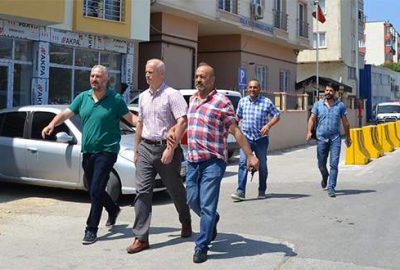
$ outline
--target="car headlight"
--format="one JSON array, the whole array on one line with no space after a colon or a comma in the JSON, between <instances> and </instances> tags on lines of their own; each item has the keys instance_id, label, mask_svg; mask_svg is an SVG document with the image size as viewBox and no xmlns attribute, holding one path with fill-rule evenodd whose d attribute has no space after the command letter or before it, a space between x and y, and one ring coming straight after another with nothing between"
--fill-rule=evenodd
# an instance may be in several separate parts
<instances>
[{"instance_id":1,"label":"car headlight","mask_svg":"<svg viewBox=\"0 0 400 270\"><path fill-rule=\"evenodd\" d=\"M134 153L133 149L125 149L119 152L119 154L120 156L129 161L133 162L134 158Z\"/></svg>"}]
</instances>

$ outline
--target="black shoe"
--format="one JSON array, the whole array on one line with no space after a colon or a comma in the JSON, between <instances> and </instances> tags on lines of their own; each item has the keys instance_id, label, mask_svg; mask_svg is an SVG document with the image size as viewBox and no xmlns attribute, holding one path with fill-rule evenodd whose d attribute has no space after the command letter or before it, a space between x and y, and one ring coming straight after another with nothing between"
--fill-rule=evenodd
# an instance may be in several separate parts
<instances>
[{"instance_id":1,"label":"black shoe","mask_svg":"<svg viewBox=\"0 0 400 270\"><path fill-rule=\"evenodd\" d=\"M321 185L322 189L325 189L327 186L327 179L325 178L321 180Z\"/></svg>"},{"instance_id":2,"label":"black shoe","mask_svg":"<svg viewBox=\"0 0 400 270\"><path fill-rule=\"evenodd\" d=\"M88 245L93 243L97 241L97 237L96 233L86 230L85 233L84 238L82 240L82 244L84 245Z\"/></svg>"},{"instance_id":3,"label":"black shoe","mask_svg":"<svg viewBox=\"0 0 400 270\"><path fill-rule=\"evenodd\" d=\"M217 233L217 225L219 221L220 217L220 216L221 215L217 214L213 230L213 233L211 241L214 241L216 239Z\"/></svg>"},{"instance_id":4,"label":"black shoe","mask_svg":"<svg viewBox=\"0 0 400 270\"><path fill-rule=\"evenodd\" d=\"M328 196L331 197L331 198L336 197L335 192L335 191L333 188L329 188L327 192L328 192Z\"/></svg>"},{"instance_id":5,"label":"black shoe","mask_svg":"<svg viewBox=\"0 0 400 270\"><path fill-rule=\"evenodd\" d=\"M107 221L105 225L107 227L109 227L115 225L117 218L121 211L121 209L122 208L118 207L114 215L111 215L109 214Z\"/></svg>"},{"instance_id":6,"label":"black shoe","mask_svg":"<svg viewBox=\"0 0 400 270\"><path fill-rule=\"evenodd\" d=\"M206 261L207 261L207 252L206 250L202 251L204 250L195 250L195 252L193 256L193 262L196 263L202 263Z\"/></svg>"}]
</instances>

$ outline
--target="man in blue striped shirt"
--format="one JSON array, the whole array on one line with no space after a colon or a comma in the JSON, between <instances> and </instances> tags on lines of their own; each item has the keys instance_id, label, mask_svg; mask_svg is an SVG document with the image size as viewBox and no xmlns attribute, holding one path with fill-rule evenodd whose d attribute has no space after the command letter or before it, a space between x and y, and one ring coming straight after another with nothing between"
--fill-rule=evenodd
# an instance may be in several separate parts
<instances>
[{"instance_id":1,"label":"man in blue striped shirt","mask_svg":"<svg viewBox=\"0 0 400 270\"><path fill-rule=\"evenodd\" d=\"M349 130L350 126L347 117L347 112L344 104L335 97L337 86L329 82L325 87L325 94L324 98L313 105L308 123L306 138L307 140L311 140L313 125L317 123L316 135L317 139L317 152L318 166L322 176L321 185L323 189L328 186L327 190L329 197L335 197L335 190L338 172L338 166L340 155L341 146L340 127L340 122L341 120L346 136L345 144L348 148L352 142L350 138ZM329 165L331 170L328 173L327 164L328 154L330 157Z\"/></svg>"},{"instance_id":2,"label":"man in blue striped shirt","mask_svg":"<svg viewBox=\"0 0 400 270\"><path fill-rule=\"evenodd\" d=\"M259 177L258 198L262 199L266 198L267 180L268 175L267 164L267 152L269 141L269 131L280 119L280 113L271 101L271 100L264 96L260 95L260 82L254 79L248 82L247 88L248 96L243 97L239 102L237 110L237 116L240 121L241 130L246 137L251 148L259 160ZM234 201L241 201L245 199L245 196L248 171L246 165L246 156L242 149L240 151L240 155L238 179L238 186L236 192L231 195Z\"/></svg>"}]
</instances>

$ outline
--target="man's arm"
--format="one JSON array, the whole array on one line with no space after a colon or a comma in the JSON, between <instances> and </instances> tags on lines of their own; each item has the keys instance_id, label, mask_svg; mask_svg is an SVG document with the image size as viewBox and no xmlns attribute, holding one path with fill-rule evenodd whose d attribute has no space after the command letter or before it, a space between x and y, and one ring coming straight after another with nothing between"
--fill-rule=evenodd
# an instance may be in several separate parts
<instances>
[{"instance_id":1,"label":"man's arm","mask_svg":"<svg viewBox=\"0 0 400 270\"><path fill-rule=\"evenodd\" d=\"M64 110L56 115L53 119L42 131L42 136L44 139L46 135L51 135L51 134L54 130L55 127L61 124L65 121L70 118L74 115L74 112L70 109L68 108Z\"/></svg>"},{"instance_id":2,"label":"man's arm","mask_svg":"<svg viewBox=\"0 0 400 270\"><path fill-rule=\"evenodd\" d=\"M308 121L307 130L306 139L307 141L311 139L312 135L312 130L316 121L316 115L313 113L312 113Z\"/></svg>"},{"instance_id":3,"label":"man's arm","mask_svg":"<svg viewBox=\"0 0 400 270\"><path fill-rule=\"evenodd\" d=\"M350 125L346 115L343 115L341 119L342 120L342 124L345 132L346 138L345 142L347 147L349 147L352 143L350 136Z\"/></svg>"},{"instance_id":4,"label":"man's arm","mask_svg":"<svg viewBox=\"0 0 400 270\"><path fill-rule=\"evenodd\" d=\"M163 153L162 157L161 158L161 162L164 164L168 164L172 161L175 149L179 143L184 132L187 126L187 116L185 115L177 119L177 123L169 129L167 136L167 147Z\"/></svg>"},{"instance_id":5,"label":"man's arm","mask_svg":"<svg viewBox=\"0 0 400 270\"><path fill-rule=\"evenodd\" d=\"M267 124L262 127L261 132L263 136L267 136L268 135L271 128L273 126L277 123L279 122L280 118L279 116L274 116Z\"/></svg>"},{"instance_id":6,"label":"man's arm","mask_svg":"<svg viewBox=\"0 0 400 270\"><path fill-rule=\"evenodd\" d=\"M252 167L257 170L259 169L259 161L255 155L253 153L245 137L236 123L233 123L229 128L229 132L234 136L237 142L240 146L246 155L247 159L247 168L249 169Z\"/></svg>"},{"instance_id":7,"label":"man's arm","mask_svg":"<svg viewBox=\"0 0 400 270\"><path fill-rule=\"evenodd\" d=\"M134 114L130 112L128 113L124 115L123 114L123 118L134 126L136 126L138 122L138 116L137 116Z\"/></svg>"},{"instance_id":8,"label":"man's arm","mask_svg":"<svg viewBox=\"0 0 400 270\"><path fill-rule=\"evenodd\" d=\"M138 147L141 141L142 135L143 123L139 118L136 123L136 131L134 145L134 163L136 163L138 155Z\"/></svg>"}]
</instances>

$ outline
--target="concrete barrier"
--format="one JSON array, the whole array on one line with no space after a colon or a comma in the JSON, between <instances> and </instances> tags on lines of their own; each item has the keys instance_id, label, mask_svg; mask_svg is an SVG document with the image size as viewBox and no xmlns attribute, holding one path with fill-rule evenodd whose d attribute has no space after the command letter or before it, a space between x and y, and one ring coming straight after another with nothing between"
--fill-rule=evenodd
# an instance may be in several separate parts
<instances>
[{"instance_id":1,"label":"concrete barrier","mask_svg":"<svg viewBox=\"0 0 400 270\"><path fill-rule=\"evenodd\" d=\"M398 138L400 138L400 121L398 121L394 122L396 123L396 129Z\"/></svg>"},{"instance_id":2,"label":"concrete barrier","mask_svg":"<svg viewBox=\"0 0 400 270\"><path fill-rule=\"evenodd\" d=\"M388 125L389 124L385 123L383 124L379 124L377 125L378 141L382 147L385 153L388 152L390 152L394 150L394 145L392 141L390 139Z\"/></svg>"},{"instance_id":3,"label":"concrete barrier","mask_svg":"<svg viewBox=\"0 0 400 270\"><path fill-rule=\"evenodd\" d=\"M395 147L400 147L400 140L397 134L396 123L394 122L388 122L387 125L388 123L389 136L391 140Z\"/></svg>"},{"instance_id":4,"label":"concrete barrier","mask_svg":"<svg viewBox=\"0 0 400 270\"><path fill-rule=\"evenodd\" d=\"M371 126L366 126L362 127L362 131L364 139L364 144L365 148L368 152L371 158L378 158L384 155L384 152L381 145L379 144L377 134L377 129L375 125L369 125Z\"/></svg>"},{"instance_id":5,"label":"concrete barrier","mask_svg":"<svg viewBox=\"0 0 400 270\"><path fill-rule=\"evenodd\" d=\"M370 160L370 156L364 145L364 138L362 128L352 128L354 129L350 129L350 137L352 141L352 143L350 147L346 148L346 155L345 164L350 165L352 164L357 165L362 165L367 164Z\"/></svg>"}]
</instances>

